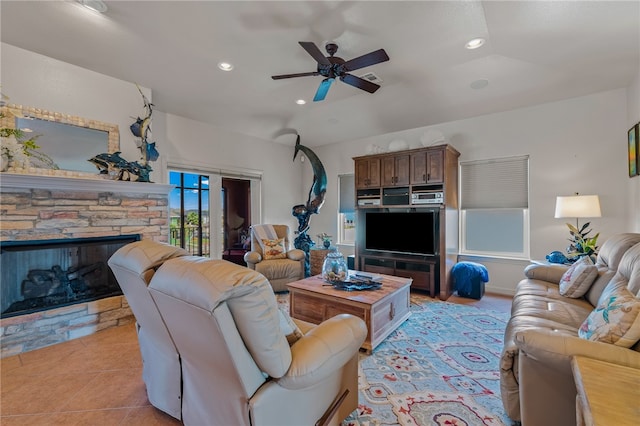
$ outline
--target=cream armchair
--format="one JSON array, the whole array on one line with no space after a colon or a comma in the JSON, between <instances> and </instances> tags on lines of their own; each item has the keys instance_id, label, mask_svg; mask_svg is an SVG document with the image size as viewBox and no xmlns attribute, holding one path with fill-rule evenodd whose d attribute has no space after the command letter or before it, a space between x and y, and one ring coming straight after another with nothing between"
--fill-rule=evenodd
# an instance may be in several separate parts
<instances>
[{"instance_id":1,"label":"cream armchair","mask_svg":"<svg viewBox=\"0 0 640 426\"><path fill-rule=\"evenodd\" d=\"M114 253L108 262L136 319L138 339L143 363L143 377L150 403L157 408L180 420L182 399L180 359L177 350L150 294L147 287L157 268L168 259L189 255L186 251L180 248L147 240L127 244Z\"/></svg>"},{"instance_id":2,"label":"cream armchair","mask_svg":"<svg viewBox=\"0 0 640 426\"><path fill-rule=\"evenodd\" d=\"M360 318L347 314L338 315L318 325L295 321L291 330L292 320L278 309L275 296L264 275L229 262L195 257L183 257L166 261L152 279L149 289L181 357L183 384L182 418L185 425L235 426L290 425L337 425L358 406L357 370L359 349L367 334L366 326Z\"/></svg>"},{"instance_id":3,"label":"cream armchair","mask_svg":"<svg viewBox=\"0 0 640 426\"><path fill-rule=\"evenodd\" d=\"M265 256L261 244L252 227L251 232L251 251L245 254L244 259L249 268L255 270L263 275L269 280L274 292L287 291L287 283L299 280L304 278L304 267L305 255L304 251L297 249L291 249L289 227L286 225L272 225L278 238L284 238L284 246L286 250L286 258L269 260L265 259Z\"/></svg>"}]
</instances>

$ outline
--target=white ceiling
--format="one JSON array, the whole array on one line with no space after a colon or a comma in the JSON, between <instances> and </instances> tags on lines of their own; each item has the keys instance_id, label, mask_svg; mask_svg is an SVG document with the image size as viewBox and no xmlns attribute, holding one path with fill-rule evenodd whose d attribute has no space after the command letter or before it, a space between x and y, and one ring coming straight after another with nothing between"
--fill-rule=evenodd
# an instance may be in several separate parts
<instances>
[{"instance_id":1,"label":"white ceiling","mask_svg":"<svg viewBox=\"0 0 640 426\"><path fill-rule=\"evenodd\" d=\"M293 138L278 137L294 129L302 135L304 145L313 146L341 142L629 86L637 73L640 62L640 1L364 1L350 2L298 1L105 1L109 9L103 16L86 10L73 1L0 1L1 41L152 89L154 108L279 143L293 143ZM382 87L373 95L340 82L332 86L325 101L310 102L322 78L315 76L273 81L271 75L316 71L316 62L300 46L297 41L313 41L323 50L327 40L334 40L340 45L337 55L347 60L383 47L391 60L353 72L357 76L372 71L383 80ZM466 41L483 36L488 42L478 50L465 50ZM224 60L236 65L232 72L219 71L217 63ZM486 78L490 85L477 91L471 88L470 83ZM294 102L301 97L309 102L301 107Z\"/></svg>"}]
</instances>

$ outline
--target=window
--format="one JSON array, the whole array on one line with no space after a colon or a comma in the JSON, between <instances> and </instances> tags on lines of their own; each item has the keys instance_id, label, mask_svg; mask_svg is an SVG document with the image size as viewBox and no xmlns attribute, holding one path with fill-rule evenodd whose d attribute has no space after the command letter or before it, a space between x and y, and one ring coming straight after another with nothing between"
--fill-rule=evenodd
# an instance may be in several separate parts
<instances>
[{"instance_id":1,"label":"window","mask_svg":"<svg viewBox=\"0 0 640 426\"><path fill-rule=\"evenodd\" d=\"M460 163L461 177L461 252L465 254L476 254L489 256L523 258L529 258L528 156L513 157Z\"/></svg>"},{"instance_id":2,"label":"window","mask_svg":"<svg viewBox=\"0 0 640 426\"><path fill-rule=\"evenodd\" d=\"M338 243L341 244L351 245L355 244L355 230L356 224L355 201L355 182L353 173L346 175L338 175L339 191L339 209L338 218L339 236Z\"/></svg>"},{"instance_id":3,"label":"window","mask_svg":"<svg viewBox=\"0 0 640 426\"><path fill-rule=\"evenodd\" d=\"M171 245L182 247L194 255L205 256L210 256L209 195L209 177L204 175L170 171L169 176L170 183L175 186L170 195L169 203L170 215L170 236L169 241Z\"/></svg>"}]
</instances>

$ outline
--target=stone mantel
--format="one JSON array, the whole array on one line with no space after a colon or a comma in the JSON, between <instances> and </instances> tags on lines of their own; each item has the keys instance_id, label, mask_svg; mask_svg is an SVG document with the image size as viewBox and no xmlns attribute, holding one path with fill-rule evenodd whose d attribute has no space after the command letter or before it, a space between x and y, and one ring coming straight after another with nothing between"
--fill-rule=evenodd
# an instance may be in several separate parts
<instances>
[{"instance_id":1,"label":"stone mantel","mask_svg":"<svg viewBox=\"0 0 640 426\"><path fill-rule=\"evenodd\" d=\"M121 181L104 179L50 176L7 173L0 173L0 189L9 188L40 189L66 191L76 191L87 192L91 191L106 192L140 194L161 194L168 195L175 185L140 182Z\"/></svg>"}]
</instances>

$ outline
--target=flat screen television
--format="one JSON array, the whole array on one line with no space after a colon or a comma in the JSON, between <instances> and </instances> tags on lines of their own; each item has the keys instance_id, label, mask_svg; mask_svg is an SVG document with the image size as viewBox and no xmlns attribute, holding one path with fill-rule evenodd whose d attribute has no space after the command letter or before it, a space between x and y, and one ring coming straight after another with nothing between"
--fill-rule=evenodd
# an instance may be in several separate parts
<instances>
[{"instance_id":1,"label":"flat screen television","mask_svg":"<svg viewBox=\"0 0 640 426\"><path fill-rule=\"evenodd\" d=\"M404 212L366 212L365 221L365 250L424 255L438 255L438 210L428 210L426 211Z\"/></svg>"}]
</instances>

